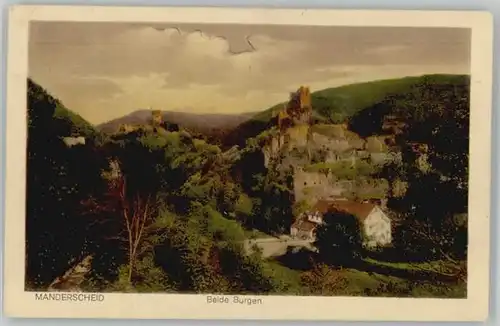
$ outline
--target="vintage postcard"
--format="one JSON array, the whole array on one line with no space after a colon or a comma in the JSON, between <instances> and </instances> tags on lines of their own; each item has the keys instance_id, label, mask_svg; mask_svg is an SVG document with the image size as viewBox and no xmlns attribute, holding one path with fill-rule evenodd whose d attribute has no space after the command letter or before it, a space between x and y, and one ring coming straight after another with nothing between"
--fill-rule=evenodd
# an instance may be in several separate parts
<instances>
[{"instance_id":1,"label":"vintage postcard","mask_svg":"<svg viewBox=\"0 0 500 326\"><path fill-rule=\"evenodd\" d=\"M65 6L13 6L10 11L8 54L5 281L5 314L15 317L336 320L483 320L488 317L489 288L490 158L492 75L492 17L484 12L375 11L207 8L173 8Z\"/></svg>"}]
</instances>

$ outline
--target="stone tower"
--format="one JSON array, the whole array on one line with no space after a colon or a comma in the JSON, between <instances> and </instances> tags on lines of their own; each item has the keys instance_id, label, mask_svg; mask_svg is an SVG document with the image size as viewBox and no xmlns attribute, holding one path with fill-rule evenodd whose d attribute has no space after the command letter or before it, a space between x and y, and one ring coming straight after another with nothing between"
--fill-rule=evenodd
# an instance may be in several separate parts
<instances>
[{"instance_id":1,"label":"stone tower","mask_svg":"<svg viewBox=\"0 0 500 326\"><path fill-rule=\"evenodd\" d=\"M300 108L303 110L307 110L311 109L312 104L311 103L311 97L310 90L308 86L301 86L298 91L299 93L299 98Z\"/></svg>"},{"instance_id":2,"label":"stone tower","mask_svg":"<svg viewBox=\"0 0 500 326\"><path fill-rule=\"evenodd\" d=\"M291 101L293 113L291 115L293 116L295 124L309 124L312 116L312 106L311 95L309 87L305 86L301 86L295 93Z\"/></svg>"},{"instance_id":3,"label":"stone tower","mask_svg":"<svg viewBox=\"0 0 500 326\"><path fill-rule=\"evenodd\" d=\"M163 123L162 114L160 110L153 110L152 113L152 124L155 126L159 126Z\"/></svg>"}]
</instances>

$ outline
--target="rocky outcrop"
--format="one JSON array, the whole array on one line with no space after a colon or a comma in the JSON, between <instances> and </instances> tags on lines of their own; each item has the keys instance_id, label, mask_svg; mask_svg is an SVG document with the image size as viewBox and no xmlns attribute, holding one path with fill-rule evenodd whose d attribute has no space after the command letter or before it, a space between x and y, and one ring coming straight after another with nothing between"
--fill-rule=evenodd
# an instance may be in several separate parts
<instances>
[{"instance_id":1,"label":"rocky outcrop","mask_svg":"<svg viewBox=\"0 0 500 326\"><path fill-rule=\"evenodd\" d=\"M91 270L91 266L93 257L89 255L84 258L77 264L68 270L65 274L61 276L56 278L49 286L47 290L50 292L57 291L73 292L77 292L81 291L81 284L85 281L86 277Z\"/></svg>"}]
</instances>

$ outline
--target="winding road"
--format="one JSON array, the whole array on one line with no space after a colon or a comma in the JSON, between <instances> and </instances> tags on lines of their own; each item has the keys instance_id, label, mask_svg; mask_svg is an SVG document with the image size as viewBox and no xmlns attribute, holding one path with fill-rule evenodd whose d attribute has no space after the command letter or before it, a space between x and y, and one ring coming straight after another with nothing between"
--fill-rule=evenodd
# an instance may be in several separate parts
<instances>
[{"instance_id":1,"label":"winding road","mask_svg":"<svg viewBox=\"0 0 500 326\"><path fill-rule=\"evenodd\" d=\"M312 244L313 241L309 240L294 239L287 236L282 236L279 238L275 237L269 238L264 238L250 239L246 240L244 245L247 252L249 254L253 252L253 248L256 244L262 251L262 257L264 258L280 256L285 255L289 247L300 248L305 248L311 250L315 250Z\"/></svg>"}]
</instances>

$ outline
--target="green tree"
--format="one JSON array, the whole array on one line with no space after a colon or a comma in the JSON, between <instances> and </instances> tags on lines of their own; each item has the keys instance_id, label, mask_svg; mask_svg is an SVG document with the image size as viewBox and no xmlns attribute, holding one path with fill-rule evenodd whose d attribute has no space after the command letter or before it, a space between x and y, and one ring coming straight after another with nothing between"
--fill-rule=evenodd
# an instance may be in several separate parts
<instances>
[{"instance_id":1,"label":"green tree","mask_svg":"<svg viewBox=\"0 0 500 326\"><path fill-rule=\"evenodd\" d=\"M358 219L354 216L348 213L340 211L332 211L324 215L324 224L318 227L316 234L316 240L314 244L323 260L325 262L332 265L340 266L344 266L356 263L361 256L362 252L362 234Z\"/></svg>"},{"instance_id":2,"label":"green tree","mask_svg":"<svg viewBox=\"0 0 500 326\"><path fill-rule=\"evenodd\" d=\"M301 274L301 282L306 289L313 295L338 295L347 288L347 281L343 275L341 270L335 269L323 263L314 263L312 269Z\"/></svg>"},{"instance_id":3,"label":"green tree","mask_svg":"<svg viewBox=\"0 0 500 326\"><path fill-rule=\"evenodd\" d=\"M467 212L468 202L469 119L469 84L451 84L444 87L429 87L424 83L409 93L389 99L393 114L405 121L405 126L395 142L401 148L402 162L389 165L383 168L383 176L391 183L398 178L408 183L403 197L391 200L391 207L397 211L404 221L395 240L404 246L411 241L419 243L420 253L429 259L450 257L452 251L462 251L458 256L465 256L467 242L463 240L466 224L458 225L454 216ZM413 229L409 234L404 229ZM459 242L463 248L458 250Z\"/></svg>"}]
</instances>

